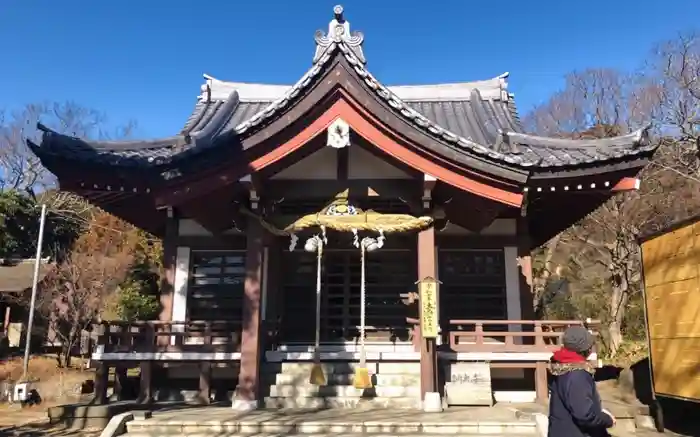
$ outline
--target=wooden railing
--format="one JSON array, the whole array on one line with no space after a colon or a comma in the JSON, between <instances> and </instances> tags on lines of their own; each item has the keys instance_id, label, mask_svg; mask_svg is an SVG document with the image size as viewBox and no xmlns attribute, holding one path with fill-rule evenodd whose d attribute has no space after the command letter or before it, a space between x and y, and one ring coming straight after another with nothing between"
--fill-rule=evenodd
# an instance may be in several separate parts
<instances>
[{"instance_id":1,"label":"wooden railing","mask_svg":"<svg viewBox=\"0 0 700 437\"><path fill-rule=\"evenodd\" d=\"M240 321L219 321L163 322L159 321L113 322L99 324L98 344L103 352L236 352L240 351L241 325ZM452 320L442 329L443 343L455 352L550 352L560 347L564 330L569 326L584 325L595 334L600 322L564 321L545 320L539 321L505 320ZM280 340L277 323L268 321L262 323L261 332L267 347L274 347ZM417 319L409 318L408 323L418 323Z\"/></svg>"},{"instance_id":2,"label":"wooden railing","mask_svg":"<svg viewBox=\"0 0 700 437\"><path fill-rule=\"evenodd\" d=\"M202 321L180 322L144 321L134 322L122 322L110 321L98 325L99 332L98 345L105 352L169 352L173 351L186 352L240 352L241 323L237 321Z\"/></svg>"},{"instance_id":3,"label":"wooden railing","mask_svg":"<svg viewBox=\"0 0 700 437\"><path fill-rule=\"evenodd\" d=\"M584 322L580 321L560 321L550 320L534 321L512 320L451 320L447 328L448 343L452 351L459 352L551 352L561 347L561 339L566 328L572 326L585 326L597 336L596 328L601 324L597 321ZM494 328L502 330L493 330L488 328ZM508 326L507 330L501 329Z\"/></svg>"}]
</instances>

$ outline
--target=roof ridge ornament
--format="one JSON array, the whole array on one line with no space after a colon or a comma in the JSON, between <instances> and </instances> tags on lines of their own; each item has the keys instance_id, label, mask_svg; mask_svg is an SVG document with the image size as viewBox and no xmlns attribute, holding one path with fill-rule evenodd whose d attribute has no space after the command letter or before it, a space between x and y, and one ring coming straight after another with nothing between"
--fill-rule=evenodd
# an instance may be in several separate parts
<instances>
[{"instance_id":1,"label":"roof ridge ornament","mask_svg":"<svg viewBox=\"0 0 700 437\"><path fill-rule=\"evenodd\" d=\"M334 6L334 17L329 24L328 33L324 35L323 30L317 30L315 34L316 48L313 63L317 63L326 52L338 44L344 44L349 48L362 64L366 63L362 47L364 36L362 32L356 31L350 32L350 23L344 18L343 14L344 8L340 5Z\"/></svg>"}]
</instances>

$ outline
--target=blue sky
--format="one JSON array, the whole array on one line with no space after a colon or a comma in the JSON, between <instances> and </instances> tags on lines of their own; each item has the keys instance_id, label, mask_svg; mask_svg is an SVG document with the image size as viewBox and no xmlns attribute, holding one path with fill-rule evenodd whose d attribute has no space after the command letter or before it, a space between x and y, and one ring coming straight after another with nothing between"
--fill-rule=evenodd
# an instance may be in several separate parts
<instances>
[{"instance_id":1,"label":"blue sky","mask_svg":"<svg viewBox=\"0 0 700 437\"><path fill-rule=\"evenodd\" d=\"M65 0L0 0L0 37L3 61L0 70L0 108L16 108L31 102L71 100L105 112L114 126L132 119L139 123L139 136L156 137L175 133L183 124L203 83L202 72L224 80L292 84L309 68L314 48L313 31L327 28L336 0L260 0L256 1L130 0L113 1ZM593 67L634 68L642 64L654 43L694 28L700 15L700 0L599 0L577 1L553 0L450 0L430 1L346 0L343 4L352 29L365 32L365 51L370 71L387 85L479 80L510 71L510 87L523 114L562 87L562 76L572 70Z\"/></svg>"}]
</instances>

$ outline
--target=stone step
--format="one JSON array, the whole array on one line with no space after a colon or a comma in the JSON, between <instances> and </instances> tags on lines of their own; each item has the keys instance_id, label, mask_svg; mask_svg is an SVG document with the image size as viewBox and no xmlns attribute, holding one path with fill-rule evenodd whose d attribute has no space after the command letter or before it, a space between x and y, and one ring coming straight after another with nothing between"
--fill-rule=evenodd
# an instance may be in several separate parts
<instances>
[{"instance_id":1,"label":"stone step","mask_svg":"<svg viewBox=\"0 0 700 437\"><path fill-rule=\"evenodd\" d=\"M399 435L403 437L443 437L447 434L454 434L451 432L446 432L442 434L422 433L372 433L368 434L352 433L340 433L334 432L303 434L291 434L282 432L276 433L254 433L255 437L298 437L302 436L307 437L395 437ZM121 437L225 437L237 437L253 434L243 434L236 432L216 432L218 433L190 434L184 434L180 433L174 434L152 433L145 434L141 433L134 433L122 434ZM528 433L508 432L495 432L489 431L463 432L459 435L487 435L491 437L528 437L539 436L539 434L532 432Z\"/></svg>"},{"instance_id":2,"label":"stone step","mask_svg":"<svg viewBox=\"0 0 700 437\"><path fill-rule=\"evenodd\" d=\"M420 395L420 386L416 385L407 387L397 386L377 386L370 389L358 389L351 385L340 385L318 386L308 384L302 385L277 384L270 387L269 393L271 397L330 397L349 398L370 397L390 398L413 397L418 398Z\"/></svg>"},{"instance_id":3,"label":"stone step","mask_svg":"<svg viewBox=\"0 0 700 437\"><path fill-rule=\"evenodd\" d=\"M452 434L450 431L443 434L419 433L372 433L368 434L352 433L338 433L334 432L305 434L291 434L283 432L277 433L266 433L260 434L256 433L254 437L298 437L302 436L307 437L395 437L399 435L403 437L443 437L447 434ZM135 433L122 434L121 437L218 437L238 437L252 434L231 433L227 432L214 434L210 433L198 434L169 434L155 433L151 434ZM508 432L498 432L494 433L490 431L463 432L459 435L487 435L491 437L528 437L539 436L539 434L532 432L528 433Z\"/></svg>"},{"instance_id":4,"label":"stone step","mask_svg":"<svg viewBox=\"0 0 700 437\"><path fill-rule=\"evenodd\" d=\"M375 386L411 386L420 384L420 374L376 374L372 375ZM279 373L275 375L274 384L282 385L287 384L303 385L309 384L309 374L297 374ZM341 385L352 385L354 381L354 374L349 373L345 374L326 374L328 386Z\"/></svg>"},{"instance_id":5,"label":"stone step","mask_svg":"<svg viewBox=\"0 0 700 437\"><path fill-rule=\"evenodd\" d=\"M420 375L420 362L383 362L381 363L367 363L367 367L370 373L374 374L411 375ZM267 364L263 369L268 373L299 374L308 374L315 363L306 361L304 362L286 362L275 364ZM359 363L355 362L323 362L322 366L327 375L332 374L353 374Z\"/></svg>"},{"instance_id":6,"label":"stone step","mask_svg":"<svg viewBox=\"0 0 700 437\"><path fill-rule=\"evenodd\" d=\"M379 437L388 436L407 436L416 435L429 436L489 434L493 436L504 435L514 437L538 435L535 421L486 422L482 421L415 423L403 421L358 422L318 421L301 422L273 421L258 422L245 420L188 422L153 422L149 420L127 422L127 437L187 436L187 437L256 435L285 436L302 435L306 436L341 435L355 436L360 435Z\"/></svg>"},{"instance_id":7,"label":"stone step","mask_svg":"<svg viewBox=\"0 0 700 437\"><path fill-rule=\"evenodd\" d=\"M283 397L270 396L264 398L264 407L270 409L311 409L346 408L350 409L367 407L381 409L393 408L394 409L413 409L417 408L419 401L419 397L333 397L305 396Z\"/></svg>"}]
</instances>

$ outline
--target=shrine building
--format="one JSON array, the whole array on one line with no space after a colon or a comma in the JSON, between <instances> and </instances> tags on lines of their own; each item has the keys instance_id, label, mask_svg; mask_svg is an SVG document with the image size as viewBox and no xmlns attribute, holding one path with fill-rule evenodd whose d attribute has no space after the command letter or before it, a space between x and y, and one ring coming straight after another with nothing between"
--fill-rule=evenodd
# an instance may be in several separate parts
<instances>
[{"instance_id":1,"label":"shrine building","mask_svg":"<svg viewBox=\"0 0 700 437\"><path fill-rule=\"evenodd\" d=\"M473 82L386 86L371 73L363 51L364 35L352 30L338 5L327 31L317 31L309 69L292 85L230 82L206 75L196 104L181 130L170 137L143 141L91 141L60 134L40 124L42 140L29 145L45 167L57 176L61 188L163 239L165 276L159 321L107 322L96 353L98 400L104 401L108 367L116 367L118 380L128 367L140 367L142 399L194 396L205 402L226 397L250 406L357 405L364 402L415 407L427 393L445 393L456 364L485 363L496 402L520 402L547 399L546 366L563 327L577 323L534 320L530 252L591 212L616 193L639 188L638 174L656 152L645 128L613 138L576 140L532 135L523 130L505 74ZM362 360L374 379L372 395L352 387L353 372ZM319 387L307 383L313 363L322 364L327 382Z\"/></svg>"}]
</instances>

